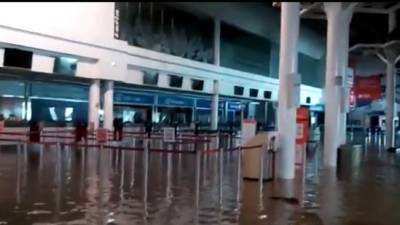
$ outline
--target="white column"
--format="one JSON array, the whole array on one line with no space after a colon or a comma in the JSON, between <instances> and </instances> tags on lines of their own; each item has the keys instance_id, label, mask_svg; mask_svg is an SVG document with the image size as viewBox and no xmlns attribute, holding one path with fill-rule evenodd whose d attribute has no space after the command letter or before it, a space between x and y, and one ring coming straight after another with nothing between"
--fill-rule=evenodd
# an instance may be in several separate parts
<instances>
[{"instance_id":1,"label":"white column","mask_svg":"<svg viewBox=\"0 0 400 225\"><path fill-rule=\"evenodd\" d=\"M346 67L347 63L343 63L344 51L346 51L343 46L348 45L345 41L343 45L343 38L345 34L347 36L345 27L348 27L352 12L352 8L348 7L347 9L343 10L341 2L331 2L327 3L324 3L324 9L326 13L328 22L327 41L327 46L325 90L324 97L325 101L324 142L324 166L336 167L337 161L337 149L342 141L340 133L343 133L344 125L340 130L341 124L346 121L343 119L344 113L341 120L340 109L340 98L342 97L344 76L346 73Z\"/></svg>"},{"instance_id":2,"label":"white column","mask_svg":"<svg viewBox=\"0 0 400 225\"><path fill-rule=\"evenodd\" d=\"M386 145L386 149L391 147L395 147L395 132L394 119L396 114L395 97L395 91L396 77L394 71L395 73L395 64L393 60L390 61L388 60L386 72L386 85L385 94L386 98L385 121Z\"/></svg>"},{"instance_id":3,"label":"white column","mask_svg":"<svg viewBox=\"0 0 400 225\"><path fill-rule=\"evenodd\" d=\"M347 140L347 115L349 108L349 98L350 88L352 88L348 85L347 74L348 63L349 37L350 23L352 15L352 11L348 11L343 15L344 19L342 29L343 29L342 33L343 33L342 37L340 40L342 44L341 51L342 49L342 54L341 59L342 59L339 70L343 78L344 83L341 93L343 99L344 105L343 104L340 111L339 122L339 130L340 140L339 144L345 144Z\"/></svg>"},{"instance_id":4,"label":"white column","mask_svg":"<svg viewBox=\"0 0 400 225\"><path fill-rule=\"evenodd\" d=\"M214 22L214 57L214 65L220 66L220 21L219 19L215 19Z\"/></svg>"},{"instance_id":5,"label":"white column","mask_svg":"<svg viewBox=\"0 0 400 225\"><path fill-rule=\"evenodd\" d=\"M218 80L214 80L213 85L213 91L214 93L212 97L211 112L211 129L214 130L218 129L218 116L219 98L219 82Z\"/></svg>"},{"instance_id":6,"label":"white column","mask_svg":"<svg viewBox=\"0 0 400 225\"><path fill-rule=\"evenodd\" d=\"M89 94L89 119L88 117L89 123L93 122L94 124L94 129L97 129L99 126L99 116L100 96L100 80L92 80L90 85Z\"/></svg>"},{"instance_id":7,"label":"white column","mask_svg":"<svg viewBox=\"0 0 400 225\"><path fill-rule=\"evenodd\" d=\"M291 91L289 85L287 85L290 74L297 73L298 52L297 47L299 31L299 14L300 4L297 2L282 2L281 17L280 51L279 74L279 95L278 99L279 103L278 108L278 127L280 147L280 151L278 155L278 177L285 179L293 179L295 174L295 148L296 126L296 107L288 107L288 96Z\"/></svg>"},{"instance_id":8,"label":"white column","mask_svg":"<svg viewBox=\"0 0 400 225\"><path fill-rule=\"evenodd\" d=\"M1 48L0 49L0 67L2 67L4 63L4 56L5 50Z\"/></svg>"},{"instance_id":9,"label":"white column","mask_svg":"<svg viewBox=\"0 0 400 225\"><path fill-rule=\"evenodd\" d=\"M104 122L103 127L109 130L112 130L113 126L113 96L114 82L112 81L106 81L105 83L104 100L104 104L103 108L104 112Z\"/></svg>"},{"instance_id":10,"label":"white column","mask_svg":"<svg viewBox=\"0 0 400 225\"><path fill-rule=\"evenodd\" d=\"M388 14L388 32L391 33L396 27L396 12L392 12Z\"/></svg>"}]
</instances>

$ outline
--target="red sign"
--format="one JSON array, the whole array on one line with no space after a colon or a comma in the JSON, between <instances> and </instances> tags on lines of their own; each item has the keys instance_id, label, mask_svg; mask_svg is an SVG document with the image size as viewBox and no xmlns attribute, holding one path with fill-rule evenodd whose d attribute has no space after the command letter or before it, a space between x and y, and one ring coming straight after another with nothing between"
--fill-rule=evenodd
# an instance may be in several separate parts
<instances>
[{"instance_id":1,"label":"red sign","mask_svg":"<svg viewBox=\"0 0 400 225\"><path fill-rule=\"evenodd\" d=\"M297 131L296 140L296 144L306 144L306 143L308 139L308 126L309 114L309 110L306 108L302 107L297 109L296 117Z\"/></svg>"},{"instance_id":2,"label":"red sign","mask_svg":"<svg viewBox=\"0 0 400 225\"><path fill-rule=\"evenodd\" d=\"M96 138L97 142L102 143L107 142L108 135L107 134L107 129L102 128L98 128L100 129L97 129Z\"/></svg>"},{"instance_id":3,"label":"red sign","mask_svg":"<svg viewBox=\"0 0 400 225\"><path fill-rule=\"evenodd\" d=\"M366 102L364 101L370 102L381 98L381 76L379 75L376 75L372 76L355 76L354 90L357 101L358 103L359 101Z\"/></svg>"}]
</instances>

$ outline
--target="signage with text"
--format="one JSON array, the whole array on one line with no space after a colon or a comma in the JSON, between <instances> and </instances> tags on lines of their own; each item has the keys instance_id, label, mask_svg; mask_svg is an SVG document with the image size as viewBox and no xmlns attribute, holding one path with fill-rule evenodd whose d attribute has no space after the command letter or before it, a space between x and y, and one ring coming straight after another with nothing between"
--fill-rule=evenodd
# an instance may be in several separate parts
<instances>
[{"instance_id":1,"label":"signage with text","mask_svg":"<svg viewBox=\"0 0 400 225\"><path fill-rule=\"evenodd\" d=\"M175 129L172 127L167 127L163 128L163 141L166 142L174 142L175 140Z\"/></svg>"}]
</instances>

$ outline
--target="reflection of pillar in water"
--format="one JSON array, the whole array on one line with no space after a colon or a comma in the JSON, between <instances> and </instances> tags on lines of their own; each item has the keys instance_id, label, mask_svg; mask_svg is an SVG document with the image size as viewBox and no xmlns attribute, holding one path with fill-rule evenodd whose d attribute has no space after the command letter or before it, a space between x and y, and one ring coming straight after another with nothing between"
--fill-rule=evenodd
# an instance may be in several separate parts
<instances>
[{"instance_id":1,"label":"reflection of pillar in water","mask_svg":"<svg viewBox=\"0 0 400 225\"><path fill-rule=\"evenodd\" d=\"M99 156L100 157L99 164L99 174L100 178L99 185L99 195L100 202L99 200L101 215L101 219L102 223L106 223L107 219L105 214L104 213L103 206L105 206L109 199L109 194L110 192L106 190L107 186L108 178L109 163L110 159L106 156L108 156L107 150L105 150L103 145L100 145Z\"/></svg>"},{"instance_id":2,"label":"reflection of pillar in water","mask_svg":"<svg viewBox=\"0 0 400 225\"><path fill-rule=\"evenodd\" d=\"M263 205L263 191L264 173L264 162L265 152L266 146L262 146L260 150L261 152L260 157L259 177L259 204L258 208L259 212L262 212L264 210Z\"/></svg>"},{"instance_id":3,"label":"reflection of pillar in water","mask_svg":"<svg viewBox=\"0 0 400 225\"><path fill-rule=\"evenodd\" d=\"M219 151L219 200L218 204L221 209L222 207L223 192L222 194L223 187L223 148L220 148Z\"/></svg>"},{"instance_id":4,"label":"reflection of pillar in water","mask_svg":"<svg viewBox=\"0 0 400 225\"><path fill-rule=\"evenodd\" d=\"M195 222L194 224L198 225L198 216L199 206L200 188L200 167L201 153L200 151L196 151L196 155L195 172L195 196L194 213L195 213L194 218Z\"/></svg>"},{"instance_id":5,"label":"reflection of pillar in water","mask_svg":"<svg viewBox=\"0 0 400 225\"><path fill-rule=\"evenodd\" d=\"M55 212L54 210L55 215L54 216L57 221L58 219L58 218L60 210L61 193L62 177L62 154L61 149L57 149L56 152L56 158L57 156L56 164L55 183L56 188L55 199Z\"/></svg>"},{"instance_id":6,"label":"reflection of pillar in water","mask_svg":"<svg viewBox=\"0 0 400 225\"><path fill-rule=\"evenodd\" d=\"M143 156L144 168L143 170L144 174L143 173L144 180L143 184L144 184L143 188L144 193L143 195L144 213L144 219L147 224L148 212L147 196L148 192L148 172L149 154L149 146L147 138L144 142L145 146L144 147L144 152Z\"/></svg>"},{"instance_id":7,"label":"reflection of pillar in water","mask_svg":"<svg viewBox=\"0 0 400 225\"><path fill-rule=\"evenodd\" d=\"M121 174L120 181L120 196L121 202L124 198L124 185L125 169L125 151L122 151L121 154L121 161L120 165L121 163L120 171L121 169L120 174Z\"/></svg>"},{"instance_id":8,"label":"reflection of pillar in water","mask_svg":"<svg viewBox=\"0 0 400 225\"><path fill-rule=\"evenodd\" d=\"M167 173L166 190L166 198L168 203L170 204L171 202L171 196L172 198L171 189L171 180L172 160L172 154L167 154Z\"/></svg>"},{"instance_id":9,"label":"reflection of pillar in water","mask_svg":"<svg viewBox=\"0 0 400 225\"><path fill-rule=\"evenodd\" d=\"M132 160L131 163L131 177L130 188L132 189L134 187L135 177L135 160L136 156L135 158L136 152L134 151L131 152L132 157L131 160Z\"/></svg>"},{"instance_id":10,"label":"reflection of pillar in water","mask_svg":"<svg viewBox=\"0 0 400 225\"><path fill-rule=\"evenodd\" d=\"M86 150L82 150L81 159L80 157L81 162L80 164L81 168L80 175L80 181L79 196L82 197L85 187L85 175L86 159Z\"/></svg>"},{"instance_id":11,"label":"reflection of pillar in water","mask_svg":"<svg viewBox=\"0 0 400 225\"><path fill-rule=\"evenodd\" d=\"M242 179L241 174L241 160L242 156L241 149L239 149L237 155L238 153L237 160L237 171L236 190L236 210L239 210L240 201L241 191L241 183ZM237 215L239 215L238 213Z\"/></svg>"},{"instance_id":12,"label":"reflection of pillar in water","mask_svg":"<svg viewBox=\"0 0 400 225\"><path fill-rule=\"evenodd\" d=\"M20 156L21 158L21 153L19 145L18 145L17 149L16 162L16 170L17 176L16 193L16 202L18 207L21 201L21 167L21 161Z\"/></svg>"}]
</instances>

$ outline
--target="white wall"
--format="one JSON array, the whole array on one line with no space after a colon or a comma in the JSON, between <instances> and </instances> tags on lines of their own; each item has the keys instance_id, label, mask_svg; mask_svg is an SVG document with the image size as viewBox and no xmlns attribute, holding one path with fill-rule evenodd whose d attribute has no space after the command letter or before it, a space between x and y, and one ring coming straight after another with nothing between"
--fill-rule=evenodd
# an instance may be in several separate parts
<instances>
[{"instance_id":1,"label":"white wall","mask_svg":"<svg viewBox=\"0 0 400 225\"><path fill-rule=\"evenodd\" d=\"M126 45L128 43L113 39L114 3L71 3L0 3L0 48L12 46L29 49L42 54L54 56L59 55L71 55L79 58L77 69L77 76L82 77L112 80L135 84L141 84L140 72L128 70L128 67L141 67L150 68L162 72L159 79L162 87L167 82L165 73L172 73L184 75L185 79L198 78L205 80L205 86L214 79L219 79L221 94L226 95L233 95L233 85L245 86L245 96L248 96L249 88L257 88L261 91L266 90L273 91L272 100L277 100L278 79L276 79L202 63L174 56ZM302 86L302 96L314 96L317 100L322 91ZM211 93L212 88L205 88L205 92Z\"/></svg>"}]
</instances>

